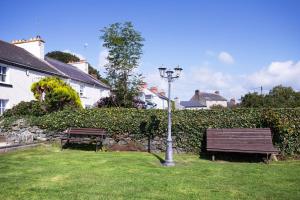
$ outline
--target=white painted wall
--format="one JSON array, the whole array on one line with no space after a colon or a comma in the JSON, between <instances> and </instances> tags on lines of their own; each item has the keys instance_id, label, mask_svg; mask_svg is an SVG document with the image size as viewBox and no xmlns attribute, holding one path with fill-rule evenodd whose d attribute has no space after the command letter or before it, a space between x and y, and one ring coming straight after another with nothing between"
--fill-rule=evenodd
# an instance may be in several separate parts
<instances>
[{"instance_id":1,"label":"white painted wall","mask_svg":"<svg viewBox=\"0 0 300 200\"><path fill-rule=\"evenodd\" d=\"M27 40L23 42L13 42L13 44L26 50L35 56L43 60L44 60L44 42L42 40L36 39L30 39L32 40Z\"/></svg>"},{"instance_id":2,"label":"white painted wall","mask_svg":"<svg viewBox=\"0 0 300 200\"><path fill-rule=\"evenodd\" d=\"M49 75L31 70L29 70L28 76L26 73L26 69L16 67L0 63L2 66L7 67L7 79L6 83L11 85L14 87L8 87L0 86L0 99L9 100L5 108L8 109L16 105L22 101L30 101L35 99L30 89L32 84ZM78 92L79 92L80 85L84 85L84 94L81 98L82 104L84 108L86 105L93 106L100 98L109 96L111 90L104 88L98 87L72 80L64 80L68 83Z\"/></svg>"},{"instance_id":3,"label":"white painted wall","mask_svg":"<svg viewBox=\"0 0 300 200\"><path fill-rule=\"evenodd\" d=\"M142 92L146 95L151 95L153 96L152 101L152 102L156 104L156 107L153 108L157 109L167 109L168 107L168 101L159 97L157 96L159 95L157 95L148 89L147 88L143 88L143 91Z\"/></svg>"},{"instance_id":4,"label":"white painted wall","mask_svg":"<svg viewBox=\"0 0 300 200\"><path fill-rule=\"evenodd\" d=\"M73 62L67 63L79 69L85 73L88 74L88 62L87 62L84 60L77 62Z\"/></svg>"},{"instance_id":5,"label":"white painted wall","mask_svg":"<svg viewBox=\"0 0 300 200\"><path fill-rule=\"evenodd\" d=\"M19 103L22 101L30 101L35 99L30 89L32 84L33 83L37 81L46 76L48 76L43 73L42 73L30 70L29 71L28 75L26 75L26 69L19 68L12 66L6 65L1 63L1 66L3 66L7 67L7 84L11 84L13 88L0 86L0 99L4 99L8 100L8 102L6 108L10 108Z\"/></svg>"},{"instance_id":6,"label":"white painted wall","mask_svg":"<svg viewBox=\"0 0 300 200\"><path fill-rule=\"evenodd\" d=\"M80 96L81 101L84 108L88 107L92 107L96 104L98 100L104 97L108 97L110 95L110 91L109 90L104 88L100 88L96 86L94 86L77 81L73 80L70 80L69 83L72 87L73 88L79 93L80 89L81 84L82 85L84 89L83 91L84 91L82 96Z\"/></svg>"}]
</instances>

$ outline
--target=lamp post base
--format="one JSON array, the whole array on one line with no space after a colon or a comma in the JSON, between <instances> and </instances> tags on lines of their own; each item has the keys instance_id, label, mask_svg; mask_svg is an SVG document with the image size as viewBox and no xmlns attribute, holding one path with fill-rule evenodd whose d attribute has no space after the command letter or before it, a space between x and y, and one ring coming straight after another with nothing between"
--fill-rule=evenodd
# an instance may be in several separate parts
<instances>
[{"instance_id":1,"label":"lamp post base","mask_svg":"<svg viewBox=\"0 0 300 200\"><path fill-rule=\"evenodd\" d=\"M175 163L172 161L166 161L162 163L163 166L170 167L175 166Z\"/></svg>"}]
</instances>

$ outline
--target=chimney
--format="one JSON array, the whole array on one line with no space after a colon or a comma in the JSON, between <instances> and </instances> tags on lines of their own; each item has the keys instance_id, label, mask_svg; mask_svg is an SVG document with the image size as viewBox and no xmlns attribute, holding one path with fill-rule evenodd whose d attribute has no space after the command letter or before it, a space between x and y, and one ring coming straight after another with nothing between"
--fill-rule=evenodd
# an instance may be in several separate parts
<instances>
[{"instance_id":1,"label":"chimney","mask_svg":"<svg viewBox=\"0 0 300 200\"><path fill-rule=\"evenodd\" d=\"M231 106L232 105L236 105L236 101L235 98L231 98L230 101Z\"/></svg>"},{"instance_id":2,"label":"chimney","mask_svg":"<svg viewBox=\"0 0 300 200\"><path fill-rule=\"evenodd\" d=\"M152 87L151 86L150 91L156 94L157 92L158 94L158 90L157 87Z\"/></svg>"},{"instance_id":3,"label":"chimney","mask_svg":"<svg viewBox=\"0 0 300 200\"><path fill-rule=\"evenodd\" d=\"M199 90L195 90L195 95L197 95L197 97L200 93L200 91Z\"/></svg>"},{"instance_id":4,"label":"chimney","mask_svg":"<svg viewBox=\"0 0 300 200\"><path fill-rule=\"evenodd\" d=\"M40 36L36 36L36 37L28 39L29 40L23 40L25 39L19 40L13 40L11 43L15 45L24 49L32 54L38 58L44 60L44 40L42 40Z\"/></svg>"},{"instance_id":5,"label":"chimney","mask_svg":"<svg viewBox=\"0 0 300 200\"><path fill-rule=\"evenodd\" d=\"M220 95L220 92L219 91L215 91L215 94Z\"/></svg>"},{"instance_id":6,"label":"chimney","mask_svg":"<svg viewBox=\"0 0 300 200\"><path fill-rule=\"evenodd\" d=\"M88 73L88 62L85 60L81 60L77 62L71 62L67 63L77 68L85 73L89 74Z\"/></svg>"},{"instance_id":7,"label":"chimney","mask_svg":"<svg viewBox=\"0 0 300 200\"><path fill-rule=\"evenodd\" d=\"M166 96L165 90L164 92L163 90L158 93L162 96Z\"/></svg>"}]
</instances>

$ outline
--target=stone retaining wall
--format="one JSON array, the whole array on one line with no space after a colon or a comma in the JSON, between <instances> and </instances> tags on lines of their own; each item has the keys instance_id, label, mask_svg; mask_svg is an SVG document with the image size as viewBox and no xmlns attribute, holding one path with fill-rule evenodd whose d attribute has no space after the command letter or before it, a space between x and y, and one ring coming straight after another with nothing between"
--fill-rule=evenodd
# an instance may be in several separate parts
<instances>
[{"instance_id":1,"label":"stone retaining wall","mask_svg":"<svg viewBox=\"0 0 300 200\"><path fill-rule=\"evenodd\" d=\"M6 129L0 126L0 135L6 137L6 141L7 145L24 144L30 144L35 142L48 141L52 141L59 140L62 134L63 133L57 132L49 131L41 129L36 126L30 126L24 119L20 119L15 121L10 128ZM107 136L102 145L103 150L120 151L149 151L157 153L164 152L166 148L165 139L160 137L148 138L138 138L137 136L128 134L122 134L112 137ZM184 152L183 149L177 147L175 142L174 145L174 153L180 153Z\"/></svg>"}]
</instances>

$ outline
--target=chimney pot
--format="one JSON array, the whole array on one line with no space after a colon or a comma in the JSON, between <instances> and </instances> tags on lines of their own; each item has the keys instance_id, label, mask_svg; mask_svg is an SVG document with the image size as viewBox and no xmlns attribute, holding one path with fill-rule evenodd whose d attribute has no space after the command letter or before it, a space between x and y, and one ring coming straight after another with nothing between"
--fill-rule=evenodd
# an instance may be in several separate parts
<instances>
[{"instance_id":1,"label":"chimney pot","mask_svg":"<svg viewBox=\"0 0 300 200\"><path fill-rule=\"evenodd\" d=\"M215 91L215 94L220 95L220 92L219 91Z\"/></svg>"}]
</instances>

